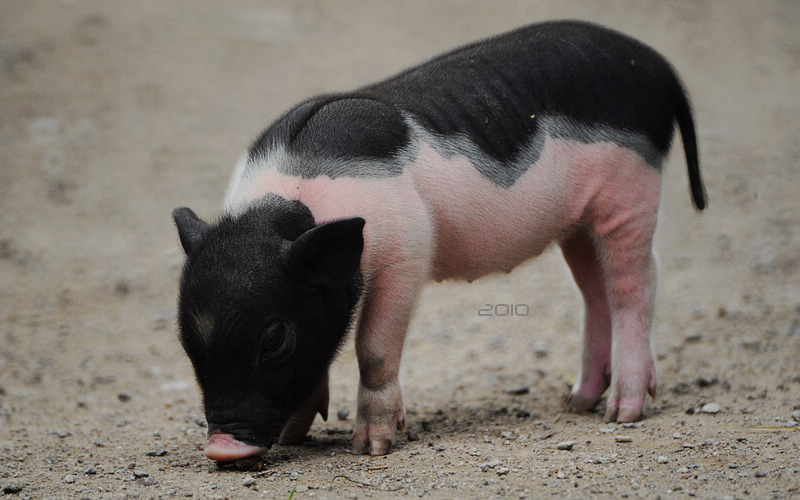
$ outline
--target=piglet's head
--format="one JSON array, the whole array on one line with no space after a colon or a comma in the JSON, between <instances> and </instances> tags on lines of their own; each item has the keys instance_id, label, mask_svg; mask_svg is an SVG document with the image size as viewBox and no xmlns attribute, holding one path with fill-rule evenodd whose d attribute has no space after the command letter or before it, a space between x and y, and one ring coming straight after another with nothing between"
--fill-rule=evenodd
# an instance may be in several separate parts
<instances>
[{"instance_id":1,"label":"piglet's head","mask_svg":"<svg viewBox=\"0 0 800 500\"><path fill-rule=\"evenodd\" d=\"M362 252L364 219L354 218L315 225L310 212L302 203L271 196L241 214L223 217L213 225L203 222L188 208L177 208L173 214L182 244L187 256L180 282L178 317L181 344L191 361L202 393L209 434L206 455L215 460L233 460L263 453L276 441L292 415L302 407L308 409L308 400L315 398L311 419L317 410L327 416L327 370L345 336L361 292L360 258Z\"/></svg>"}]
</instances>

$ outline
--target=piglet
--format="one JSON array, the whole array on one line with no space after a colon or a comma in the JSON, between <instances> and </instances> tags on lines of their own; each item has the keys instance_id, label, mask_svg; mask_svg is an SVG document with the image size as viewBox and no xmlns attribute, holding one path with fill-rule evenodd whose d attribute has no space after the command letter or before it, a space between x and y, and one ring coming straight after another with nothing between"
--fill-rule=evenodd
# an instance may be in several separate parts
<instances>
[{"instance_id":1,"label":"piglet","mask_svg":"<svg viewBox=\"0 0 800 500\"><path fill-rule=\"evenodd\" d=\"M699 170L695 128L686 94L670 63L652 49L615 31L583 22L547 22L526 27L457 49L381 82L352 91L316 96L292 108L266 129L241 158L228 189L221 216L209 225L188 208L175 209L173 216L187 257L180 282L178 318L181 342L192 363L202 394L208 426L207 457L221 462L262 454L274 443L296 443L303 439L317 413L328 416L328 369L350 328L354 329L360 376L353 450L360 453L385 454L390 450L396 430L405 427L404 408L398 376L404 338L419 290L427 280L473 280L492 272L508 272L554 243L559 245L585 301L582 368L568 403L580 411L594 408L607 388L606 421L630 422L641 417L646 395L656 396L656 377L650 343L657 275L652 247L660 194L660 168L670 148L675 122L681 133L693 203L701 211L707 201Z\"/></svg>"}]
</instances>

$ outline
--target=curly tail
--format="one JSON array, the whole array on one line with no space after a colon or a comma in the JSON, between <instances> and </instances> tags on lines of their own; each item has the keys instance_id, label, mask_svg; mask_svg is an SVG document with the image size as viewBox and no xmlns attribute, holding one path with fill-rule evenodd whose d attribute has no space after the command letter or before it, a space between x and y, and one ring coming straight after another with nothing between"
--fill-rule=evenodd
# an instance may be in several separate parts
<instances>
[{"instance_id":1,"label":"curly tail","mask_svg":"<svg viewBox=\"0 0 800 500\"><path fill-rule=\"evenodd\" d=\"M694 122L690 105L685 92L681 89L679 99L675 110L677 123L681 134L687 163L689 182L692 199L694 205L697 210L703 210L707 205L707 198L705 188L701 176L699 163L697 141Z\"/></svg>"}]
</instances>

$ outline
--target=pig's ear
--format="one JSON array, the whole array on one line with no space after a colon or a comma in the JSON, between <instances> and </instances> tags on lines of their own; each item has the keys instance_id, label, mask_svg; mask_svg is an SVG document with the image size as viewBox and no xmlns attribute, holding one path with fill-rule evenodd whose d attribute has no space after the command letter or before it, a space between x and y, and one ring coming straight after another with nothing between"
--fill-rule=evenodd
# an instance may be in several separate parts
<instances>
[{"instance_id":1,"label":"pig's ear","mask_svg":"<svg viewBox=\"0 0 800 500\"><path fill-rule=\"evenodd\" d=\"M290 242L284 253L286 265L294 271L307 278L314 286L339 286L351 280L358 270L364 242L362 231L366 221L362 218L356 217L321 224L305 232L294 241Z\"/></svg>"},{"instance_id":2,"label":"pig's ear","mask_svg":"<svg viewBox=\"0 0 800 500\"><path fill-rule=\"evenodd\" d=\"M187 255L192 255L198 247L204 236L209 226L203 221L190 209L186 207L181 207L174 210L172 215L178 230L180 241Z\"/></svg>"}]
</instances>

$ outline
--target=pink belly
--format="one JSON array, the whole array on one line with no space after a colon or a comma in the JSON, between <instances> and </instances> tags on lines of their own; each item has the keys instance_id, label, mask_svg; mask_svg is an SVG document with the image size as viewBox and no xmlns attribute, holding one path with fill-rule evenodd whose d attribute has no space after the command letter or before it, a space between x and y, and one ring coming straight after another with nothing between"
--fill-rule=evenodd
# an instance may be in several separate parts
<instances>
[{"instance_id":1,"label":"pink belly","mask_svg":"<svg viewBox=\"0 0 800 500\"><path fill-rule=\"evenodd\" d=\"M582 217L600 190L620 190L619 197L628 196L628 183L637 182L640 173L658 176L658 172L634 152L609 143L584 143L548 137L539 159L509 189L499 186L483 176L465 156L443 157L431 148L424 145L412 171L417 188L433 216L436 242L431 277L439 282L445 279L465 279L470 281L491 272L508 272L521 263L541 253L550 243L563 237ZM625 180L620 183L608 181L617 177Z\"/></svg>"}]
</instances>

